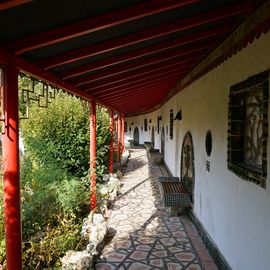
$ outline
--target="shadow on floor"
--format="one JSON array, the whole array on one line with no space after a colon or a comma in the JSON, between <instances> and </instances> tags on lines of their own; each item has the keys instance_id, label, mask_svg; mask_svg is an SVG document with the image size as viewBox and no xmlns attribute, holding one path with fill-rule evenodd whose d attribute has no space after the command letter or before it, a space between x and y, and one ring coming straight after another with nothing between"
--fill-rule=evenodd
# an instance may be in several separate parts
<instances>
[{"instance_id":1,"label":"shadow on floor","mask_svg":"<svg viewBox=\"0 0 270 270\"><path fill-rule=\"evenodd\" d=\"M122 188L122 193L115 202L108 223L108 227L110 227L111 234L100 256L96 262L95 269L100 270L126 269L133 270L169 269L173 270L188 269L190 270L203 269L211 270L204 266L196 250L186 229L187 223L182 221L183 217L169 217L167 208L163 208L158 185L158 178L161 174L160 168L148 162L147 156L145 150L136 148L132 151L126 174L121 181L125 184ZM138 166L137 158L143 159L143 166Z\"/></svg>"}]
</instances>

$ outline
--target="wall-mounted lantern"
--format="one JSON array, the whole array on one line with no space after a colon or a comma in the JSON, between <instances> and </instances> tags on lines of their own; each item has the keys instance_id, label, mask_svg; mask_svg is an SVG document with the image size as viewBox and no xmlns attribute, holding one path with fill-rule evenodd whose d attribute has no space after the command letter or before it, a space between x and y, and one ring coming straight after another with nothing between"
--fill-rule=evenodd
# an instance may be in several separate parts
<instances>
[{"instance_id":1,"label":"wall-mounted lantern","mask_svg":"<svg viewBox=\"0 0 270 270\"><path fill-rule=\"evenodd\" d=\"M178 121L182 120L182 114L181 109L180 112L179 110L174 118L174 120L180 120Z\"/></svg>"}]
</instances>

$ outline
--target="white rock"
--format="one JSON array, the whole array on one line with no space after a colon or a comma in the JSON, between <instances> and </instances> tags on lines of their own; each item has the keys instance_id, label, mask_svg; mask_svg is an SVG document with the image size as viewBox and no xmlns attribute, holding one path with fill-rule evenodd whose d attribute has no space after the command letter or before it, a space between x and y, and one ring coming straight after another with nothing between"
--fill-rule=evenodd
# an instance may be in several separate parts
<instances>
[{"instance_id":1,"label":"white rock","mask_svg":"<svg viewBox=\"0 0 270 270\"><path fill-rule=\"evenodd\" d=\"M104 174L103 177L103 181L106 182L109 180L110 176L109 174Z\"/></svg>"},{"instance_id":2,"label":"white rock","mask_svg":"<svg viewBox=\"0 0 270 270\"><path fill-rule=\"evenodd\" d=\"M89 243L87 246L87 250L93 255L97 254L97 246L102 243L106 234L106 230L107 230L105 218L101 214L97 213L94 213L93 216L89 216L87 220L87 224L84 224L82 231L82 235Z\"/></svg>"},{"instance_id":3,"label":"white rock","mask_svg":"<svg viewBox=\"0 0 270 270\"><path fill-rule=\"evenodd\" d=\"M61 259L62 263L62 269L65 270L85 270L92 269L92 264L93 256L86 251L78 252L72 251L68 251L65 256Z\"/></svg>"},{"instance_id":4,"label":"white rock","mask_svg":"<svg viewBox=\"0 0 270 270\"><path fill-rule=\"evenodd\" d=\"M93 224L97 224L105 222L105 220L102 214L99 214L97 213L93 215Z\"/></svg>"}]
</instances>

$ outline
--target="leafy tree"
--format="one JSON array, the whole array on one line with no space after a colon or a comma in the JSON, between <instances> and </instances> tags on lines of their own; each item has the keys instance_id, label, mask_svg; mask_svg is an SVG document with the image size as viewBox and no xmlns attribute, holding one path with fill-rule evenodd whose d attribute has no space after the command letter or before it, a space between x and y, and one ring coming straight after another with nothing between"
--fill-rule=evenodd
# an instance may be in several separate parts
<instances>
[{"instance_id":1,"label":"leafy tree","mask_svg":"<svg viewBox=\"0 0 270 270\"><path fill-rule=\"evenodd\" d=\"M54 159L58 166L65 168L73 175L81 176L88 170L89 166L89 113L87 108L83 105L79 99L62 92L59 92L47 109L40 108L35 104L31 106L29 119L21 121L21 125L22 133L27 152L31 154L33 159L46 164L50 159ZM108 158L108 153L110 137L109 128L109 118L105 109L97 106L97 171L99 176L107 170Z\"/></svg>"}]
</instances>

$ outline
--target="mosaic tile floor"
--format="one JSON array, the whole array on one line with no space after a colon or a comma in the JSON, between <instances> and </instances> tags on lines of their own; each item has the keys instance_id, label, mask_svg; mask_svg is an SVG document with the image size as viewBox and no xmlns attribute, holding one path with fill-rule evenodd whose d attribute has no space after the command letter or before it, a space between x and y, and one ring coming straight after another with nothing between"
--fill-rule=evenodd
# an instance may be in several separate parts
<instances>
[{"instance_id":1,"label":"mosaic tile floor","mask_svg":"<svg viewBox=\"0 0 270 270\"><path fill-rule=\"evenodd\" d=\"M110 215L108 222L111 234L111 240L105 246L99 259L97 259L96 270L111 270L115 269L142 270L162 269L175 270L218 270L209 256L190 221L185 216L179 217L170 217L167 209L162 206L161 199L158 187L158 177L164 173L164 170L149 163L147 157L145 149L138 148L131 150L131 157L125 174L121 181L123 184L120 195L115 203ZM196 248L193 247L195 242Z\"/></svg>"}]
</instances>

